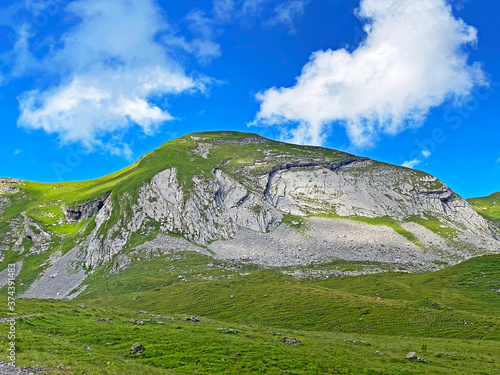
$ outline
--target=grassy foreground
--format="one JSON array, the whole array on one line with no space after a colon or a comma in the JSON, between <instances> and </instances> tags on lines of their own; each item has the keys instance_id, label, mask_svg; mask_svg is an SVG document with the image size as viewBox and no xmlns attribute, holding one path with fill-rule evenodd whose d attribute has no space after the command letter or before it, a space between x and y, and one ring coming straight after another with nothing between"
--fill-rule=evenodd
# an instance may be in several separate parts
<instances>
[{"instance_id":1,"label":"grassy foreground","mask_svg":"<svg viewBox=\"0 0 500 375\"><path fill-rule=\"evenodd\" d=\"M500 368L500 255L477 258L435 273L413 274L386 273L367 276L337 278L314 281L301 281L285 275L276 270L262 270L250 265L223 264L193 253L179 253L171 256L135 262L123 272L109 276L95 274L85 294L73 301L18 300L17 313L32 316L17 321L17 360L21 367L44 367L46 374L209 374L257 373L276 374L495 374ZM0 325L0 358L5 359L7 323ZM130 354L130 347L138 341L147 348L142 354ZM411 350L426 360L408 361L404 356ZM298 338L302 343L293 346L280 341L284 337ZM185 321L185 317L200 316L200 322ZM82 350L82 345L90 345L91 351ZM7 311L2 306L0 315L5 316ZM141 326L129 320L144 321ZM237 330L227 332L218 328ZM109 322L97 321L105 317Z\"/></svg>"},{"instance_id":2,"label":"grassy foreground","mask_svg":"<svg viewBox=\"0 0 500 375\"><path fill-rule=\"evenodd\" d=\"M89 307L81 308L65 302L44 302L24 301L34 310L39 310L42 315L26 319L20 319L18 323L18 364L52 368L42 373L55 374L63 373L78 374L205 374L209 373L328 374L346 373L355 374L482 374L500 370L500 342L491 340L477 340L447 339L308 331L281 330L277 332L259 325L244 325L203 318L199 323L187 322L180 316L167 317L173 320L157 320L163 324L156 323L153 318L132 311ZM146 349L142 354L134 355L129 353L131 345L136 342L142 343ZM427 360L407 361L404 355L413 349ZM283 344L280 339L284 336L298 338L302 342L297 345ZM126 321L151 318L142 326ZM240 331L236 333L220 332L217 328L231 328ZM91 351L82 350L83 344L90 345ZM110 319L110 323L98 322L103 317ZM365 341L360 343L345 340ZM386 354L380 356L376 351Z\"/></svg>"}]
</instances>

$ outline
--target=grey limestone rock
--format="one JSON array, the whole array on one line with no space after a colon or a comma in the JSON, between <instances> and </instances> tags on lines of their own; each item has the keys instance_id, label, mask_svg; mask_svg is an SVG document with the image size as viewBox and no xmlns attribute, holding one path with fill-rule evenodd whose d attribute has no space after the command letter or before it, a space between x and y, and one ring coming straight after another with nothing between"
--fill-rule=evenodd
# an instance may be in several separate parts
<instances>
[{"instance_id":1,"label":"grey limestone rock","mask_svg":"<svg viewBox=\"0 0 500 375\"><path fill-rule=\"evenodd\" d=\"M130 351L131 354L139 354L143 352L144 352L145 348L142 344L138 343L134 343Z\"/></svg>"}]
</instances>

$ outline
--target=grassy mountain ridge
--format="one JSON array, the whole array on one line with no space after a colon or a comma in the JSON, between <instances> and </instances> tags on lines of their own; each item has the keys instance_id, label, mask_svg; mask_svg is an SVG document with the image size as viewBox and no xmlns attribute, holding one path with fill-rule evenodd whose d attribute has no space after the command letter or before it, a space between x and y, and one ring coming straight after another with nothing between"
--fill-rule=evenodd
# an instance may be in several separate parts
<instances>
[{"instance_id":1,"label":"grassy mountain ridge","mask_svg":"<svg viewBox=\"0 0 500 375\"><path fill-rule=\"evenodd\" d=\"M325 158L336 158L347 154L337 151L318 147L300 146L294 146L279 142L266 139L255 134L223 131L217 132L195 133L167 142L157 149L149 152L132 165L124 169L103 177L86 181L55 183L41 183L29 181L21 181L21 192L7 196L11 203L1 215L2 221L13 217L23 212L42 223L47 230L54 230L53 225L65 220L61 207L73 207L111 191L115 197L125 192L135 196L140 186L149 181L156 174L168 168L174 167L178 169L178 176L186 191L190 188L193 176L211 173L214 167L225 169L233 167L246 160L257 160L266 151L277 153L285 151L290 154L303 155L311 151L316 153ZM218 147L212 150L212 159L208 160L193 152L195 141L191 138L199 136L212 140L232 140L236 142L218 143ZM254 144L247 144L243 147L234 147L240 139L255 139L261 142ZM262 165L262 172L266 166Z\"/></svg>"},{"instance_id":2,"label":"grassy mountain ridge","mask_svg":"<svg viewBox=\"0 0 500 375\"><path fill-rule=\"evenodd\" d=\"M148 153L131 166L106 176L92 180L85 181L54 183L41 183L30 181L19 181L20 192L3 196L8 200L4 208L0 205L0 235L8 231L6 222L22 214L37 221L46 231L55 234L62 242L73 236L89 223L68 223L63 211L66 208L71 208L110 192L112 199L116 200L125 193L131 196L133 201L140 187L151 180L154 175L168 168L176 168L178 177L186 195L192 186L194 176L210 176L214 168L220 169L232 177L245 184L247 178L239 172L239 168L246 163L263 160L265 155L276 155L277 160L282 156L283 160L296 156L309 156L318 161L333 161L345 157L357 157L339 151L317 147L292 145L266 139L255 134L226 131L195 133L167 142L159 148ZM195 149L197 136L212 141L218 146L210 149L210 158L203 158ZM274 165L262 163L253 169L255 177L267 171ZM416 178L429 175L416 170L410 170ZM442 186L440 181L429 185L429 189L436 189ZM245 142L244 147L237 147L239 141L255 140L255 143ZM385 163L374 162L377 166ZM251 184L246 184L248 188L252 189ZM402 167L390 166L396 168L406 169Z\"/></svg>"}]
</instances>

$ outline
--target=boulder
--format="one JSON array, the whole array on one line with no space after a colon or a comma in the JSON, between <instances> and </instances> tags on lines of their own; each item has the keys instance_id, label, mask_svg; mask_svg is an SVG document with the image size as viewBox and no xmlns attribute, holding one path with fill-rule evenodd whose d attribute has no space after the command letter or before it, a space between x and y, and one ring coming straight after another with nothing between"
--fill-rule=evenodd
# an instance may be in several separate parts
<instances>
[{"instance_id":1,"label":"boulder","mask_svg":"<svg viewBox=\"0 0 500 375\"><path fill-rule=\"evenodd\" d=\"M411 360L418 359L417 353L415 352L410 352L406 355L406 359L407 359Z\"/></svg>"},{"instance_id":2,"label":"boulder","mask_svg":"<svg viewBox=\"0 0 500 375\"><path fill-rule=\"evenodd\" d=\"M134 343L130 351L131 354L139 354L143 352L144 352L145 348L142 344L138 343Z\"/></svg>"}]
</instances>

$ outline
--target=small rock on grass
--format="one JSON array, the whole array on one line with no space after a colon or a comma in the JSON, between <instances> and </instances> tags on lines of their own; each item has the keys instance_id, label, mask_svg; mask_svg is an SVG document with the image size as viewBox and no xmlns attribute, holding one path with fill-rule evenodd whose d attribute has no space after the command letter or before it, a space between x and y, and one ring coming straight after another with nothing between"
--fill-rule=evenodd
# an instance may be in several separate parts
<instances>
[{"instance_id":1,"label":"small rock on grass","mask_svg":"<svg viewBox=\"0 0 500 375\"><path fill-rule=\"evenodd\" d=\"M342 341L346 342L349 342L354 343L360 345L366 345L366 342L360 340L356 340L349 339L345 340Z\"/></svg>"},{"instance_id":2,"label":"small rock on grass","mask_svg":"<svg viewBox=\"0 0 500 375\"><path fill-rule=\"evenodd\" d=\"M301 341L295 338L291 338L283 337L281 341L284 343L289 344L299 344Z\"/></svg>"},{"instance_id":3,"label":"small rock on grass","mask_svg":"<svg viewBox=\"0 0 500 375\"><path fill-rule=\"evenodd\" d=\"M134 343L130 351L131 354L139 354L143 352L144 352L145 348L142 344L138 343Z\"/></svg>"},{"instance_id":4,"label":"small rock on grass","mask_svg":"<svg viewBox=\"0 0 500 375\"><path fill-rule=\"evenodd\" d=\"M90 347L88 345L84 345L83 344L82 349L87 351L91 351Z\"/></svg>"},{"instance_id":5,"label":"small rock on grass","mask_svg":"<svg viewBox=\"0 0 500 375\"><path fill-rule=\"evenodd\" d=\"M413 360L418 359L417 353L415 352L410 352L406 355L406 359Z\"/></svg>"},{"instance_id":6,"label":"small rock on grass","mask_svg":"<svg viewBox=\"0 0 500 375\"><path fill-rule=\"evenodd\" d=\"M231 333L241 333L241 331L236 329L226 328L218 328L217 331Z\"/></svg>"}]
</instances>

